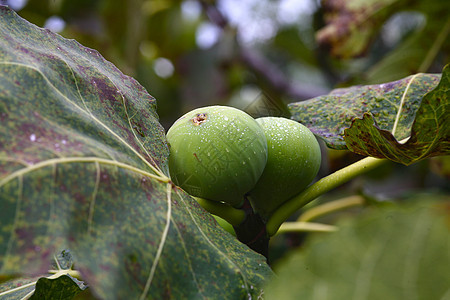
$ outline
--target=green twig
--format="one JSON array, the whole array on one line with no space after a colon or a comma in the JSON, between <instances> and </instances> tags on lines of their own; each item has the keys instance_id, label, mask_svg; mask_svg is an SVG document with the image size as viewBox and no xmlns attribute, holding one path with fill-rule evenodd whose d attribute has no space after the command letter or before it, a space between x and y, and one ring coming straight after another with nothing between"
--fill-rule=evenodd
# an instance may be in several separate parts
<instances>
[{"instance_id":1,"label":"green twig","mask_svg":"<svg viewBox=\"0 0 450 300\"><path fill-rule=\"evenodd\" d=\"M367 157L333 173L321 179L296 196L290 199L276 210L270 218L266 226L269 236L273 236L278 230L283 222L285 222L292 214L305 205L319 196L368 171L388 161L387 159L380 159L371 157Z\"/></svg>"},{"instance_id":2,"label":"green twig","mask_svg":"<svg viewBox=\"0 0 450 300\"><path fill-rule=\"evenodd\" d=\"M417 72L420 73L427 72L427 71L433 62L442 46L446 40L448 35L449 35L450 29L450 19L448 19L433 44L432 47L430 47L428 52L424 59L419 67Z\"/></svg>"},{"instance_id":3,"label":"green twig","mask_svg":"<svg viewBox=\"0 0 450 300\"><path fill-rule=\"evenodd\" d=\"M302 214L297 220L299 222L308 222L321 216L344 209L355 206L359 206L364 204L365 200L362 196L358 195L353 195L355 196L350 196L345 198L333 201L323 204L317 206L309 209Z\"/></svg>"},{"instance_id":4,"label":"green twig","mask_svg":"<svg viewBox=\"0 0 450 300\"><path fill-rule=\"evenodd\" d=\"M243 222L246 216L244 211L233 207L225 203L218 202L205 199L197 197L194 197L201 206L210 213L220 217L228 222L233 226L237 226Z\"/></svg>"},{"instance_id":5,"label":"green twig","mask_svg":"<svg viewBox=\"0 0 450 300\"><path fill-rule=\"evenodd\" d=\"M290 232L333 232L338 230L338 227L331 225L318 223L308 222L286 222L282 224L276 234L280 234Z\"/></svg>"}]
</instances>

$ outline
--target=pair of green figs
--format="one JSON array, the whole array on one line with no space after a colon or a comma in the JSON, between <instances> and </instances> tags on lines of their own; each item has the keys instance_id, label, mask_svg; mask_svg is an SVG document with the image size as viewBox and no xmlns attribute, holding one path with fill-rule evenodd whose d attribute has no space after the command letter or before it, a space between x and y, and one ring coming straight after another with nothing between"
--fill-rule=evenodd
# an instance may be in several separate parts
<instances>
[{"instance_id":1,"label":"pair of green figs","mask_svg":"<svg viewBox=\"0 0 450 300\"><path fill-rule=\"evenodd\" d=\"M169 170L173 182L190 194L196 197L227 203L234 207L241 207L246 196L255 212L267 220L276 208L306 188L313 180L317 174L321 161L320 147L315 137L307 127L295 121L280 117L264 117L255 119L239 109L225 106L209 106L196 109L180 117L167 132L167 139L170 147Z\"/></svg>"}]
</instances>

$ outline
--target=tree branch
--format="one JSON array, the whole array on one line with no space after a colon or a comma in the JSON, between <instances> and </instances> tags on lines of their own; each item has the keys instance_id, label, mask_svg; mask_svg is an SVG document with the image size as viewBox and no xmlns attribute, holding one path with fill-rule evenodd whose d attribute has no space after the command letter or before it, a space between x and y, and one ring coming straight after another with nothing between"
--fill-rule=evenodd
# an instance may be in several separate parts
<instances>
[{"instance_id":1,"label":"tree branch","mask_svg":"<svg viewBox=\"0 0 450 300\"><path fill-rule=\"evenodd\" d=\"M256 74L263 79L266 83L270 85L273 90L288 97L289 98L297 101L310 99L322 95L326 94L330 91L324 88L306 85L298 82L293 82L286 77L281 70L254 49L240 47L239 55L240 61L252 70Z\"/></svg>"},{"instance_id":2,"label":"tree branch","mask_svg":"<svg viewBox=\"0 0 450 300\"><path fill-rule=\"evenodd\" d=\"M272 90L293 100L298 101L305 100L326 94L330 91L321 87L307 85L303 83L290 81L278 67L262 55L255 49L245 47L236 42L236 55L239 62L245 65L268 85L269 85ZM201 4L204 11L212 23L224 30L231 25L225 16L218 10L216 6L210 4L205 1L200 1Z\"/></svg>"}]
</instances>

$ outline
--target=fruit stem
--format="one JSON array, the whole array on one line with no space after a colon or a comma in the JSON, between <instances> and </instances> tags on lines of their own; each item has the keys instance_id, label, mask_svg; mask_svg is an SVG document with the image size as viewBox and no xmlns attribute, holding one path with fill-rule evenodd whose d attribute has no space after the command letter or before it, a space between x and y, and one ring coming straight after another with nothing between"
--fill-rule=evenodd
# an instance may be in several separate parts
<instances>
[{"instance_id":1,"label":"fruit stem","mask_svg":"<svg viewBox=\"0 0 450 300\"><path fill-rule=\"evenodd\" d=\"M358 176L371 170L389 160L385 159L380 159L371 157L367 157L337 171L321 179L307 188L299 194L290 199L276 210L269 219L266 226L267 232L272 237L278 230L283 222L284 222L294 213L299 209L319 196L329 191Z\"/></svg>"},{"instance_id":2,"label":"fruit stem","mask_svg":"<svg viewBox=\"0 0 450 300\"><path fill-rule=\"evenodd\" d=\"M237 226L234 226L234 230L239 241L245 244L250 248L260 254L266 257L267 264L269 261L268 253L269 241L269 237L266 231L265 223L262 217L254 211L249 200L245 196L244 201L242 206L242 210L245 214L245 218L243 222Z\"/></svg>"},{"instance_id":3,"label":"fruit stem","mask_svg":"<svg viewBox=\"0 0 450 300\"><path fill-rule=\"evenodd\" d=\"M351 196L325 203L309 209L302 214L297 220L299 222L308 222L313 220L324 215L338 211L344 209L355 206L359 206L364 205L365 201L364 196L356 195Z\"/></svg>"},{"instance_id":4,"label":"fruit stem","mask_svg":"<svg viewBox=\"0 0 450 300\"><path fill-rule=\"evenodd\" d=\"M229 223L234 226L238 226L243 222L246 217L246 215L244 211L240 209L235 208L225 203L210 200L197 197L194 197L201 206L210 213L220 217L225 220Z\"/></svg>"},{"instance_id":5,"label":"fruit stem","mask_svg":"<svg viewBox=\"0 0 450 300\"><path fill-rule=\"evenodd\" d=\"M287 233L292 232L333 232L338 230L338 227L331 225L318 223L308 222L302 222L296 221L298 222L286 222L282 224L277 232L277 234Z\"/></svg>"}]
</instances>

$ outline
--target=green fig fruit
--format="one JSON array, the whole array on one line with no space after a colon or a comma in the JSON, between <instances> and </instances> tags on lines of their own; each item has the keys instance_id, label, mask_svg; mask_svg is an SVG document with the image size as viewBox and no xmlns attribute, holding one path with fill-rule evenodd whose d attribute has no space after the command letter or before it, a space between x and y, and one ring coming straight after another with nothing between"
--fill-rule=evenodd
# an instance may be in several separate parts
<instances>
[{"instance_id":1,"label":"green fig fruit","mask_svg":"<svg viewBox=\"0 0 450 300\"><path fill-rule=\"evenodd\" d=\"M266 220L277 207L306 188L313 180L317 174L321 163L321 153L319 145L313 133L305 126L295 121L289 119L278 117L264 117L256 119L264 131L268 145L268 159L263 173L254 188L249 192L247 196L254 210L262 216Z\"/></svg>"},{"instance_id":2,"label":"green fig fruit","mask_svg":"<svg viewBox=\"0 0 450 300\"><path fill-rule=\"evenodd\" d=\"M255 184L264 170L267 158L267 142L263 130L253 118L244 112L235 108L224 106L210 106L196 109L186 114L177 120L167 132L167 139L170 147L169 164L169 169L172 181L191 195L211 200L225 202L238 208L242 203L245 195Z\"/></svg>"},{"instance_id":3,"label":"green fig fruit","mask_svg":"<svg viewBox=\"0 0 450 300\"><path fill-rule=\"evenodd\" d=\"M231 234L235 236L236 236L236 234L234 230L233 226L224 219L218 216L214 215L213 216L219 225L220 226L226 231Z\"/></svg>"}]
</instances>

